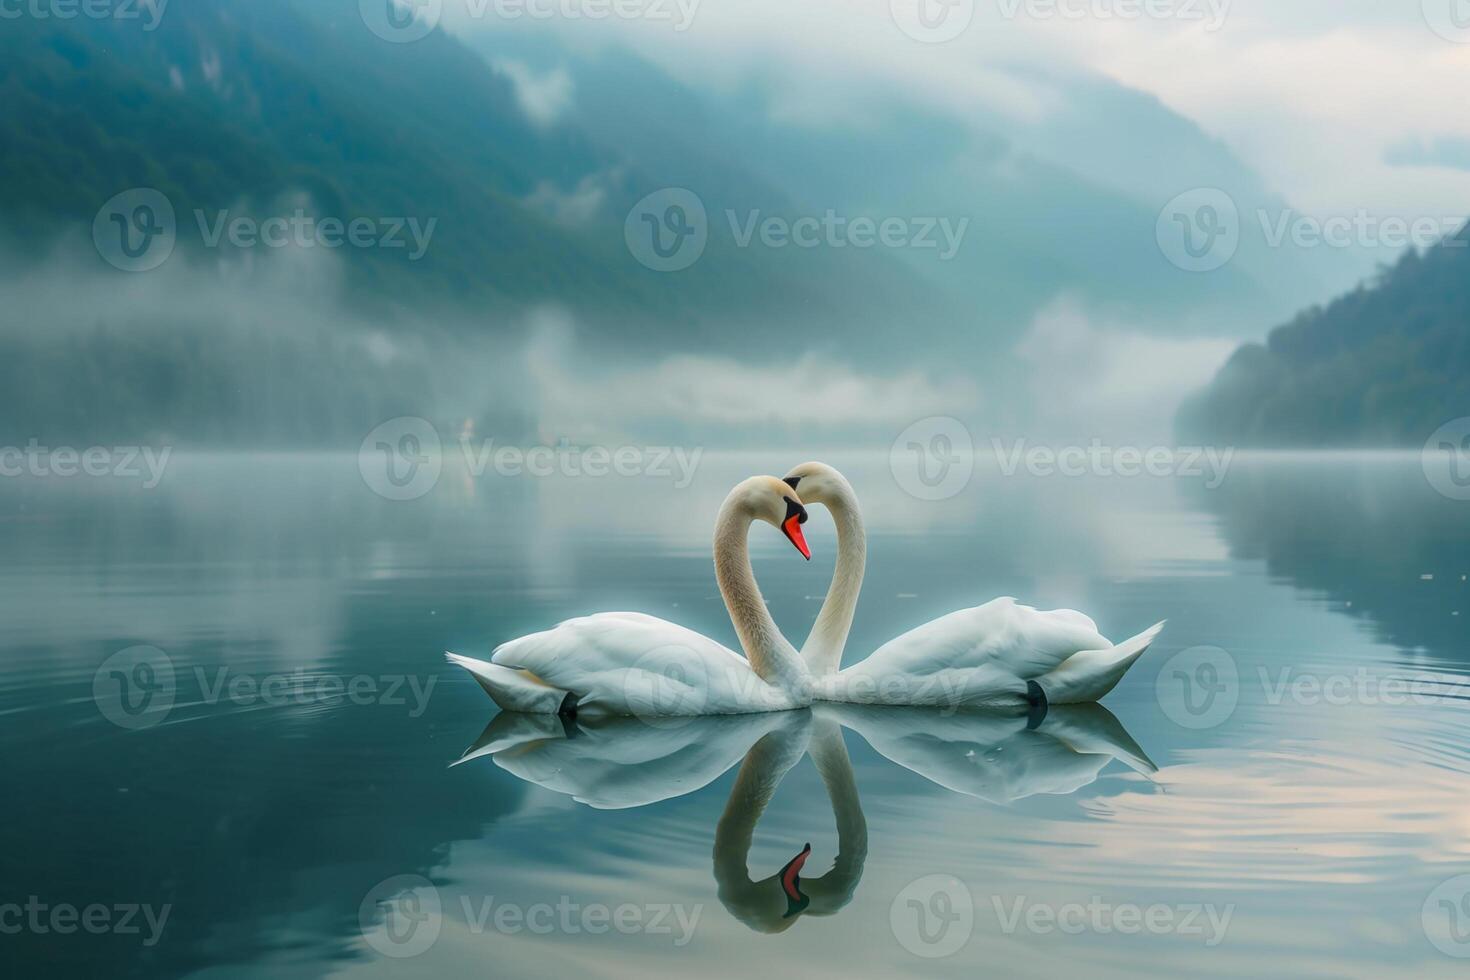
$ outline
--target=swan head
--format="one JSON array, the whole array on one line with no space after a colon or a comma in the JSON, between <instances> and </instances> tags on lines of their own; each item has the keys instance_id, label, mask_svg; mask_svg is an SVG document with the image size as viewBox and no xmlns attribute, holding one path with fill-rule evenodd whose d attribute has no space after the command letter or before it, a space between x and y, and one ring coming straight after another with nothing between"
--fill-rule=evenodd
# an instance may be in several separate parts
<instances>
[{"instance_id":1,"label":"swan head","mask_svg":"<svg viewBox=\"0 0 1470 980\"><path fill-rule=\"evenodd\" d=\"M759 476L743 481L732 492L725 506L734 505L753 519L764 521L779 529L806 559L810 561L811 553L801 526L807 522L808 515L801 498L792 487L772 476Z\"/></svg>"},{"instance_id":2,"label":"swan head","mask_svg":"<svg viewBox=\"0 0 1470 980\"><path fill-rule=\"evenodd\" d=\"M853 492L846 478L836 469L824 463L813 461L795 466L782 481L791 488L798 491L804 501L829 506L834 502L852 497Z\"/></svg>"}]
</instances>

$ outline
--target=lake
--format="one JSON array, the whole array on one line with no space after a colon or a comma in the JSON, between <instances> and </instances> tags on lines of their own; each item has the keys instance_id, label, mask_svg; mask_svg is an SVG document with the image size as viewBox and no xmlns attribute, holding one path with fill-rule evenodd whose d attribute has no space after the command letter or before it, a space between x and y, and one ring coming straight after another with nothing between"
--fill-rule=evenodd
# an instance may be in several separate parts
<instances>
[{"instance_id":1,"label":"lake","mask_svg":"<svg viewBox=\"0 0 1470 980\"><path fill-rule=\"evenodd\" d=\"M631 608L736 644L715 587L709 549L713 516L730 485L753 472L782 472L813 453L706 454L686 487L677 476L478 476L451 460L426 494L388 500L365 482L356 456L176 454L157 488L142 479L32 476L1 480L0 744L10 802L0 826L0 944L15 976L380 977L632 975L817 976L859 974L1127 977L1143 971L1204 976L1464 976L1470 946L1470 503L1436 491L1415 455L1236 456L1218 486L1199 476L1036 476L982 460L964 486L935 501L904 492L884 456L830 455L857 487L870 529L869 571L845 663L918 623L996 596L1085 611L1116 641L1167 618L1165 634L1099 708L1055 708L1045 716L820 708L781 716L587 725L501 717L470 676L444 662L444 650L485 658L493 645L583 613ZM829 517L812 507L809 565L771 527L752 528L755 567L775 620L799 644L826 590L836 544ZM810 844L798 876L780 874Z\"/></svg>"}]
</instances>

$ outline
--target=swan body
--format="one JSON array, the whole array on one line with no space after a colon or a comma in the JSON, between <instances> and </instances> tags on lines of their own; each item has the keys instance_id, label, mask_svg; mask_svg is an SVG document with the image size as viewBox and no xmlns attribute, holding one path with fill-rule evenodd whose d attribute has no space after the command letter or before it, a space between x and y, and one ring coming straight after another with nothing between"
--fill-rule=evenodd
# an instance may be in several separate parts
<instances>
[{"instance_id":1,"label":"swan body","mask_svg":"<svg viewBox=\"0 0 1470 980\"><path fill-rule=\"evenodd\" d=\"M610 612L568 620L549 630L512 640L497 648L488 664L450 654L450 660L468 669L502 709L534 713L560 713L574 709L579 714L650 717L735 714L786 710L810 703L799 689L774 685L759 678L746 658L717 642L682 626L642 613Z\"/></svg>"},{"instance_id":2,"label":"swan body","mask_svg":"<svg viewBox=\"0 0 1470 980\"><path fill-rule=\"evenodd\" d=\"M804 556L810 557L800 527L807 514L795 492L775 477L754 477L735 487L722 506L715 527L715 567L720 589L749 659L692 630L639 612L612 612L571 619L551 629L510 641L497 648L488 662L449 653L447 658L470 672L501 709L523 713L659 717L760 713L806 706L811 700L806 666L772 621L750 567L747 538L751 524L760 519L780 528Z\"/></svg>"},{"instance_id":3,"label":"swan body","mask_svg":"<svg viewBox=\"0 0 1470 980\"><path fill-rule=\"evenodd\" d=\"M859 664L838 670L860 590L866 557L865 533L856 496L847 480L831 466L813 462L796 467L784 480L808 502L825 504L832 513L838 532L838 556L832 585L801 653L812 675L813 699L843 703L962 707L996 707L1020 702L1079 703L1096 701L1109 693L1164 627L1162 622L1116 646L1101 635L1092 619L1074 610L1041 611L1006 597L943 616L892 639Z\"/></svg>"},{"instance_id":4,"label":"swan body","mask_svg":"<svg viewBox=\"0 0 1470 980\"><path fill-rule=\"evenodd\" d=\"M814 699L847 703L950 707L997 707L1038 699L1032 683L1039 687L1048 703L1063 704L1097 700L1107 694L1162 628L1162 624L1116 647L1100 634L1090 619L1071 610L1041 611L1006 597L940 617L889 641L862 662L836 673L813 679Z\"/></svg>"}]
</instances>

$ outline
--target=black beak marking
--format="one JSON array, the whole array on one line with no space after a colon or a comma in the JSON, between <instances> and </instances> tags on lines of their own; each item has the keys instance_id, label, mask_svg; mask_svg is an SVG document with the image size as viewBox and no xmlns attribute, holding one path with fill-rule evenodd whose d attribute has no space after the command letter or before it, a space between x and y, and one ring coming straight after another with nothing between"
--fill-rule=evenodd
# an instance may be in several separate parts
<instances>
[{"instance_id":1,"label":"black beak marking","mask_svg":"<svg viewBox=\"0 0 1470 980\"><path fill-rule=\"evenodd\" d=\"M801 477L786 477L783 481L795 491L798 487L799 482L800 484Z\"/></svg>"}]
</instances>

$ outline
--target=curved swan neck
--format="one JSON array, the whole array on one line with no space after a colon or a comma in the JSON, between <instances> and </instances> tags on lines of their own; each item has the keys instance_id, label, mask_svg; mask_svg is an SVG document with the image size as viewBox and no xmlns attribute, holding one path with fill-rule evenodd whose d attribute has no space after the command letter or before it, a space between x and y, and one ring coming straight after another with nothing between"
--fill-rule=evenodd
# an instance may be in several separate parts
<instances>
[{"instance_id":1,"label":"curved swan neck","mask_svg":"<svg viewBox=\"0 0 1470 980\"><path fill-rule=\"evenodd\" d=\"M807 716L782 721L780 727L763 735L751 748L743 761L716 829L714 853L717 874L729 884L749 884L747 860L756 826L784 776L799 762L806 750L811 719Z\"/></svg>"},{"instance_id":2,"label":"curved swan neck","mask_svg":"<svg viewBox=\"0 0 1470 980\"><path fill-rule=\"evenodd\" d=\"M815 914L831 914L848 904L862 876L868 848L867 828L839 724L831 718L797 716L782 720L781 727L764 735L746 754L717 826L713 858L719 897L732 914L754 928L769 932L782 930L784 899L770 888L776 876L755 883L750 877L748 861L756 825L786 773L798 763L804 751L809 751L827 790L838 832L838 852L832 869L820 876L803 875L801 885Z\"/></svg>"},{"instance_id":3,"label":"curved swan neck","mask_svg":"<svg viewBox=\"0 0 1470 980\"><path fill-rule=\"evenodd\" d=\"M806 669L794 648L782 635L771 616L756 582L749 558L748 535L753 516L732 499L726 501L717 518L714 546L715 567L718 584L731 619L753 671L765 682L792 689L805 679Z\"/></svg>"},{"instance_id":4,"label":"curved swan neck","mask_svg":"<svg viewBox=\"0 0 1470 980\"><path fill-rule=\"evenodd\" d=\"M866 541L865 530L855 493L845 479L834 473L831 478L836 491L823 501L832 515L838 536L837 555L833 578L824 602L801 653L809 671L815 676L834 673L839 669L842 655L851 627L864 576L866 559Z\"/></svg>"},{"instance_id":5,"label":"curved swan neck","mask_svg":"<svg viewBox=\"0 0 1470 980\"><path fill-rule=\"evenodd\" d=\"M820 891L839 897L839 908L849 901L862 875L868 848L868 834L853 771L839 724L831 718L818 717L814 720L813 733L807 747L826 789L837 824L838 836L838 850L833 869L820 879ZM815 892L819 886L814 882L808 882L808 889Z\"/></svg>"}]
</instances>

